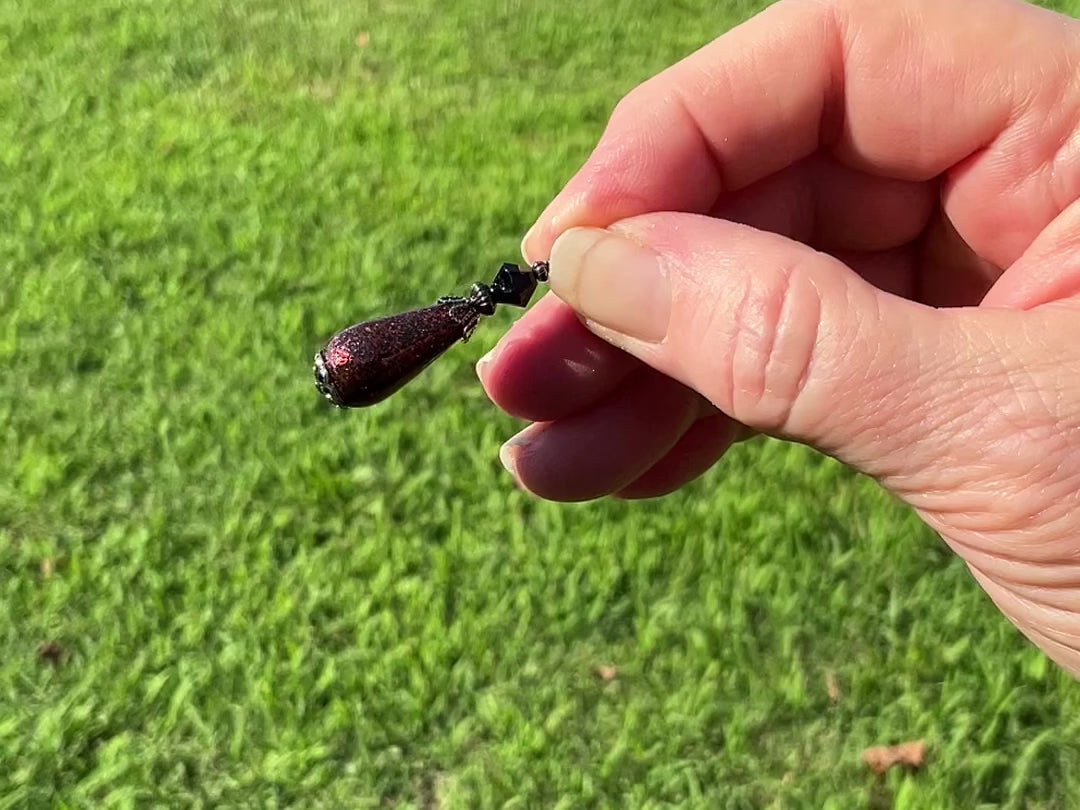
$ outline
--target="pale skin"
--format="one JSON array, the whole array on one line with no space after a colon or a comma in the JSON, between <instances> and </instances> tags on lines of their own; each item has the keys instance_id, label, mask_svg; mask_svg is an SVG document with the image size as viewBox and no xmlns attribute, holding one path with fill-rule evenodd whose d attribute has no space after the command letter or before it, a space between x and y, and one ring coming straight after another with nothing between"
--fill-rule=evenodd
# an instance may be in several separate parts
<instances>
[{"instance_id":1,"label":"pale skin","mask_svg":"<svg viewBox=\"0 0 1080 810\"><path fill-rule=\"evenodd\" d=\"M917 511L965 561L994 602L1033 642L1076 677L1080 668L1080 22L1012 0L906 0L879 4L847 0L783 0L640 86L619 103L593 154L542 213L522 245L527 260L551 258L551 293L519 321L478 368L487 393L505 411L533 423L504 447L502 457L522 488L551 500L663 496L702 474L739 438L758 432L808 444L871 476Z\"/></svg>"}]
</instances>

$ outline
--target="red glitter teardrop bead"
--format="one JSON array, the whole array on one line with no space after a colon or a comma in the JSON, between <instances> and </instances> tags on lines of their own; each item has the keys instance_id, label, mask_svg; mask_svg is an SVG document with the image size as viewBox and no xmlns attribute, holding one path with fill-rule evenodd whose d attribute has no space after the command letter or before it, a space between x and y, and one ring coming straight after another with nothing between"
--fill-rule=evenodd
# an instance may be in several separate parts
<instances>
[{"instance_id":1,"label":"red glitter teardrop bead","mask_svg":"<svg viewBox=\"0 0 1080 810\"><path fill-rule=\"evenodd\" d=\"M335 335L315 358L316 385L325 397L341 407L365 407L383 400L398 390L457 342L468 338L482 314L476 303L462 298L448 298L428 307L351 326Z\"/></svg>"}]
</instances>

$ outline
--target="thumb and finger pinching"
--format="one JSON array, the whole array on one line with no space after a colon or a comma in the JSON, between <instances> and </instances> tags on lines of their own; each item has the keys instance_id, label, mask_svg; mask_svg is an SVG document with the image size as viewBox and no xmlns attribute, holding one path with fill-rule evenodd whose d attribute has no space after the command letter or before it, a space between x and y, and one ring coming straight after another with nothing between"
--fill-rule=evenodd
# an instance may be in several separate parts
<instances>
[{"instance_id":1,"label":"thumb and finger pinching","mask_svg":"<svg viewBox=\"0 0 1080 810\"><path fill-rule=\"evenodd\" d=\"M968 355L968 334L954 312L933 309L878 290L840 262L799 242L738 224L696 215L663 213L626 219L607 229L572 228L556 239L551 252L550 282L553 292L574 308L592 331L649 365L699 392L720 410L755 430L810 444L878 478L901 472L913 455L903 452L935 426L952 418L941 410L942 395L956 388L955 374L965 372L948 360Z\"/></svg>"},{"instance_id":2,"label":"thumb and finger pinching","mask_svg":"<svg viewBox=\"0 0 1080 810\"><path fill-rule=\"evenodd\" d=\"M1076 303L1061 299L1026 311L996 307L935 309L880 291L836 259L778 235L719 220L683 214L653 214L619 222L609 229L575 228L562 233L551 251L550 284L596 334L703 395L725 414L753 429L809 444L872 476L910 505L959 553L994 601L1016 626L1069 672L1080 678L1080 591L1076 550L1080 502L1080 358L1075 349Z\"/></svg>"}]
</instances>

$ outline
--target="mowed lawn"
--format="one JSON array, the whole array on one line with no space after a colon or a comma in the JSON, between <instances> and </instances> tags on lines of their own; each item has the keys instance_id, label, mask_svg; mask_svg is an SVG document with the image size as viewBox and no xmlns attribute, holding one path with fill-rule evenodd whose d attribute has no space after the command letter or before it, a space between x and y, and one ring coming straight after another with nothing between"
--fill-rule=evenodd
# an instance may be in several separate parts
<instances>
[{"instance_id":1,"label":"mowed lawn","mask_svg":"<svg viewBox=\"0 0 1080 810\"><path fill-rule=\"evenodd\" d=\"M462 291L516 255L521 233L594 145L616 100L637 83L752 14L759 4L734 0L523 2L511 0L179 0L4 0L0 11L0 808L219 807L312 808L899 808L1080 806L1080 691L1013 631L936 537L867 481L806 450L760 439L735 449L704 479L665 500L549 505L517 492L497 461L497 448L517 427L486 400L471 367L515 317L502 311L398 397L371 411L337 412L318 397L311 382L311 355L339 326ZM859 758L865 746L919 739L929 746L924 769L875 777Z\"/></svg>"}]
</instances>

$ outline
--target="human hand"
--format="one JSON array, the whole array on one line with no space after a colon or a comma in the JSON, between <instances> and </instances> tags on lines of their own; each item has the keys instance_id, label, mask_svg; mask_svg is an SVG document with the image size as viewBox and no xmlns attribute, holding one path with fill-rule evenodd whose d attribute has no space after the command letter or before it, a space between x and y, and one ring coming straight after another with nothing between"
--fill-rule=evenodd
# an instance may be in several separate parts
<instances>
[{"instance_id":1,"label":"human hand","mask_svg":"<svg viewBox=\"0 0 1080 810\"><path fill-rule=\"evenodd\" d=\"M993 600L1032 640L1072 673L1080 675L1080 121L1080 23L1013 0L912 0L900 3L784 0L639 87L619 103L595 152L540 216L522 245L527 259L551 258L551 294L522 318L477 369L489 395L503 410L534 423L507 444L502 456L523 488L558 501L666 494L707 470L737 437L756 431L807 443L873 477L916 509L964 559Z\"/></svg>"}]
</instances>

